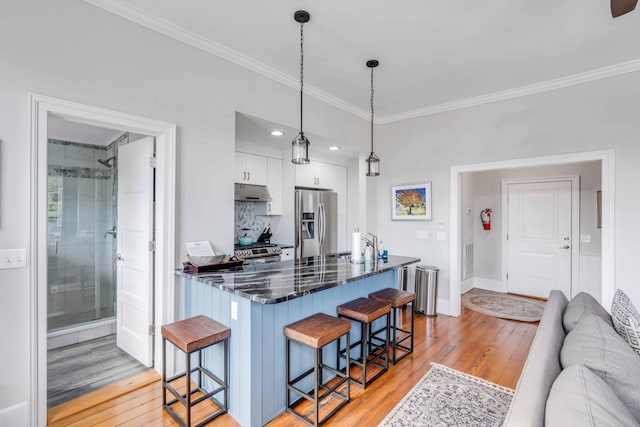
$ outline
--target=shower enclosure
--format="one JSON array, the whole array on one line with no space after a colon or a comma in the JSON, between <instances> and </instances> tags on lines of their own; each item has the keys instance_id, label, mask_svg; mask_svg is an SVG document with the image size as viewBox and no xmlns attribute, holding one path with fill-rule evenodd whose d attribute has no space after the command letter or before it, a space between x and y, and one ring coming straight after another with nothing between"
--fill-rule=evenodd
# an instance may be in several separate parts
<instances>
[{"instance_id":1,"label":"shower enclosure","mask_svg":"<svg viewBox=\"0 0 640 427\"><path fill-rule=\"evenodd\" d=\"M104 321L115 317L116 279L114 259L117 234L116 228L117 150L118 144L127 134L106 146L92 145L52 139L48 140L48 201L47 216L48 260L48 293L47 298L49 334L60 337L67 331L75 333L74 339L60 340L63 345L114 333L116 324ZM91 332L92 326L100 323L99 331Z\"/></svg>"}]
</instances>

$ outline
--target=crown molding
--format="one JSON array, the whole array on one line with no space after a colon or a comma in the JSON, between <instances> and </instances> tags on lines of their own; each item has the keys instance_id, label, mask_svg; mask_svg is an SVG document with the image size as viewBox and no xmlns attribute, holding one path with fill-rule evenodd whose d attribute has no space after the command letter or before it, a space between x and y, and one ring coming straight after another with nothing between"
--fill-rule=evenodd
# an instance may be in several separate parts
<instances>
[{"instance_id":1,"label":"crown molding","mask_svg":"<svg viewBox=\"0 0 640 427\"><path fill-rule=\"evenodd\" d=\"M120 0L82 0L90 4L174 39L248 69L291 88L298 89L300 81L276 69L220 44L194 33ZM385 124L445 112L526 96L638 71L640 70L640 59L631 61L561 78L483 95L385 116L379 116L374 119L374 124ZM370 120L370 113L360 108L311 85L305 84L305 94L366 120Z\"/></svg>"},{"instance_id":2,"label":"crown molding","mask_svg":"<svg viewBox=\"0 0 640 427\"><path fill-rule=\"evenodd\" d=\"M251 58L241 53L171 23L161 18L120 0L84 0L85 2L174 39L248 69L294 89L299 89L300 81L272 67ZM364 119L369 118L369 113L360 108L348 103L309 84L305 84L305 94Z\"/></svg>"},{"instance_id":3,"label":"crown molding","mask_svg":"<svg viewBox=\"0 0 640 427\"><path fill-rule=\"evenodd\" d=\"M561 78L497 92L485 95L460 100L396 114L379 117L376 124L384 124L445 112L526 96L576 85L633 72L640 71L640 59L631 61Z\"/></svg>"}]
</instances>

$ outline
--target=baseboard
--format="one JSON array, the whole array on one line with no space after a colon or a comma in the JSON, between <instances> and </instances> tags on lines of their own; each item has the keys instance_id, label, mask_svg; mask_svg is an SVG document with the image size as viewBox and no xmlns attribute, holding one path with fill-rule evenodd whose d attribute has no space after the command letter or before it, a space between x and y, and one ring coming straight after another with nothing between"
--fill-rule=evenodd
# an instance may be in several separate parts
<instances>
[{"instance_id":1,"label":"baseboard","mask_svg":"<svg viewBox=\"0 0 640 427\"><path fill-rule=\"evenodd\" d=\"M21 403L5 408L0 409L0 426L28 426L28 409L27 402L21 402Z\"/></svg>"},{"instance_id":2,"label":"baseboard","mask_svg":"<svg viewBox=\"0 0 640 427\"><path fill-rule=\"evenodd\" d=\"M441 298L438 298L437 301L436 312L440 314L451 315L450 306L450 300Z\"/></svg>"},{"instance_id":3,"label":"baseboard","mask_svg":"<svg viewBox=\"0 0 640 427\"><path fill-rule=\"evenodd\" d=\"M473 287L475 288L492 291L505 293L507 290L503 285L502 281L498 280L476 277L473 277Z\"/></svg>"},{"instance_id":4,"label":"baseboard","mask_svg":"<svg viewBox=\"0 0 640 427\"><path fill-rule=\"evenodd\" d=\"M461 282L461 293L465 293L474 287L473 277L471 277L466 279Z\"/></svg>"}]
</instances>

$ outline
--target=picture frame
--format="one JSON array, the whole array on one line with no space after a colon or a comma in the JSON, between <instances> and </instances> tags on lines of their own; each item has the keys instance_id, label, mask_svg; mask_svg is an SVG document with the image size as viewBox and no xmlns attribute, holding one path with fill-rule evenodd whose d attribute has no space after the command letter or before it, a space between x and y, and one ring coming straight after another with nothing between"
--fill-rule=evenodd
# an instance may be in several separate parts
<instances>
[{"instance_id":1,"label":"picture frame","mask_svg":"<svg viewBox=\"0 0 640 427\"><path fill-rule=\"evenodd\" d=\"M432 221L432 188L431 181L421 184L416 184L393 186L391 192L392 220L413 220Z\"/></svg>"}]
</instances>

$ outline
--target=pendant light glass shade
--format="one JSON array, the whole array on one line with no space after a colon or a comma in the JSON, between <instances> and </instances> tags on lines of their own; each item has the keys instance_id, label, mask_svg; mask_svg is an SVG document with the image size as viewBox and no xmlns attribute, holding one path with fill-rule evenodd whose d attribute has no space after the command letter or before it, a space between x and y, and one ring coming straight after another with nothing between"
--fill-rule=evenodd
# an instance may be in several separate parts
<instances>
[{"instance_id":1,"label":"pendant light glass shade","mask_svg":"<svg viewBox=\"0 0 640 427\"><path fill-rule=\"evenodd\" d=\"M303 61L304 57L303 52L303 44L304 40L303 31L303 25L310 20L310 14L303 10L299 10L294 13L294 20L300 23L300 129L299 133L292 141L292 154L291 161L295 164L309 164L309 148L310 142L303 133L303 82Z\"/></svg>"},{"instance_id":2,"label":"pendant light glass shade","mask_svg":"<svg viewBox=\"0 0 640 427\"><path fill-rule=\"evenodd\" d=\"M366 176L379 176L380 172L380 160L378 156L372 151L366 161L367 163L367 171Z\"/></svg>"},{"instance_id":3,"label":"pendant light glass shade","mask_svg":"<svg viewBox=\"0 0 640 427\"><path fill-rule=\"evenodd\" d=\"M309 141L301 131L294 139L292 142L292 157L291 161L295 164L306 164L310 163L309 156Z\"/></svg>"},{"instance_id":4,"label":"pendant light glass shade","mask_svg":"<svg viewBox=\"0 0 640 427\"><path fill-rule=\"evenodd\" d=\"M379 65L379 60L369 60L366 64L371 70L371 152L369 156L366 160L367 165L367 169L366 176L380 176L380 161L379 157L375 154L373 149L374 131L374 106L373 101L374 97L373 76L373 69Z\"/></svg>"}]
</instances>

